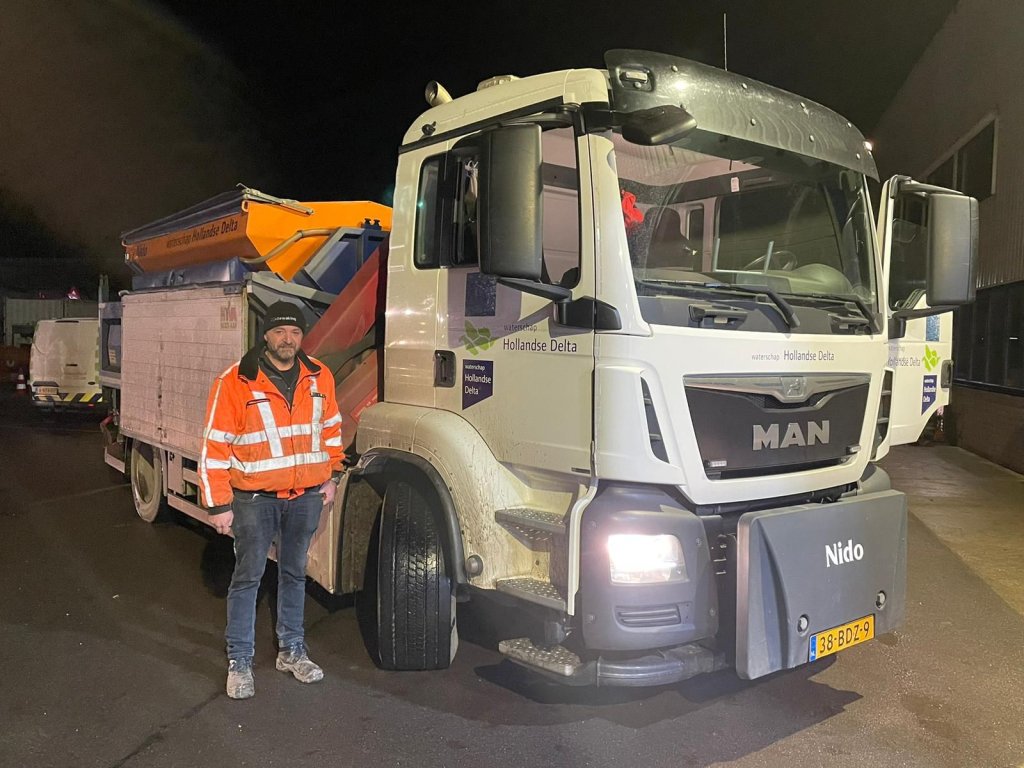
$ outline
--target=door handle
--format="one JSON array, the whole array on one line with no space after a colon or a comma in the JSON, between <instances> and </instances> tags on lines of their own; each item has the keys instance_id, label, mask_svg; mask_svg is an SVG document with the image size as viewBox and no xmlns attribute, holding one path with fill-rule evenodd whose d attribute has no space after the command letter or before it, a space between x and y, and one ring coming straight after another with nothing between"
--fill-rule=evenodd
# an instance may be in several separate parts
<instances>
[{"instance_id":1,"label":"door handle","mask_svg":"<svg viewBox=\"0 0 1024 768\"><path fill-rule=\"evenodd\" d=\"M436 350L434 354L434 387L441 387L450 388L455 386L455 356L454 352L446 350Z\"/></svg>"}]
</instances>

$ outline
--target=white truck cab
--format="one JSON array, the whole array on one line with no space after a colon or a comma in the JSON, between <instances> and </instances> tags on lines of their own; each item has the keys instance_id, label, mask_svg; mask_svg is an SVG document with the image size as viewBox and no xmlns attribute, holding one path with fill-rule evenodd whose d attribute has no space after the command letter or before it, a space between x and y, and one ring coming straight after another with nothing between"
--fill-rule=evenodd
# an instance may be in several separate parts
<instances>
[{"instance_id":1,"label":"white truck cab","mask_svg":"<svg viewBox=\"0 0 1024 768\"><path fill-rule=\"evenodd\" d=\"M605 70L573 70L520 79L502 78L423 114L406 135L400 155L388 268L383 401L362 414L357 439L361 473L406 462L431 480L423 502L447 523L451 578L460 585L497 590L546 611L546 637L509 638L500 649L514 660L568 681L631 685L664 683L729 663L749 679L807 662L844 643L889 631L902 621L905 586L906 503L873 464L892 444L916 439L932 411L948 399L949 314L941 319L926 368L891 367L894 351L915 345L924 316L971 299L977 207L968 197L898 179L887 185L877 234L865 181L877 173L866 141L850 123L824 107L743 77L689 61L639 51L612 51ZM928 286L906 310L888 305L894 200L903 194L923 198L932 211Z\"/></svg>"}]
</instances>

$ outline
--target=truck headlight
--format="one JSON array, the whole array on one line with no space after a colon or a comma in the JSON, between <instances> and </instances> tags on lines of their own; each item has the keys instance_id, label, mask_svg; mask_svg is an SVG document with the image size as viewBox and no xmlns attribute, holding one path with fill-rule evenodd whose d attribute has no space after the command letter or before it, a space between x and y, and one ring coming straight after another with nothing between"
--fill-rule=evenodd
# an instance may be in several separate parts
<instances>
[{"instance_id":1,"label":"truck headlight","mask_svg":"<svg viewBox=\"0 0 1024 768\"><path fill-rule=\"evenodd\" d=\"M617 584L652 584L685 581L687 577L683 553L680 542L672 535L613 534L608 537L608 546L611 582Z\"/></svg>"}]
</instances>

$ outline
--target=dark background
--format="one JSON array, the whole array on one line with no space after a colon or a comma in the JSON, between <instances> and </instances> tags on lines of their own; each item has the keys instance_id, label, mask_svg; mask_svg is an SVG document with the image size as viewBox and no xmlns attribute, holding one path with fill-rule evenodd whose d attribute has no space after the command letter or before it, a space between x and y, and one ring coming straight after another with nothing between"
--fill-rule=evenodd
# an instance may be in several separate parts
<instances>
[{"instance_id":1,"label":"dark background","mask_svg":"<svg viewBox=\"0 0 1024 768\"><path fill-rule=\"evenodd\" d=\"M85 0L69 3L0 1L0 147L0 290L78 287L91 295L99 272L109 273L116 288L127 284L119 233L233 187L239 181L275 195L306 200L367 199L390 204L397 148L406 129L426 107L422 89L435 78L457 97L495 74L525 75L573 67L603 67L603 51L614 47L650 49L723 66L723 12L728 16L728 68L824 103L853 120L868 136L909 70L955 4L955 0L877 0L768 3L737 0L718 2L508 2L421 4L411 9L388 1L369 7L327 2L293 3Z\"/></svg>"}]
</instances>

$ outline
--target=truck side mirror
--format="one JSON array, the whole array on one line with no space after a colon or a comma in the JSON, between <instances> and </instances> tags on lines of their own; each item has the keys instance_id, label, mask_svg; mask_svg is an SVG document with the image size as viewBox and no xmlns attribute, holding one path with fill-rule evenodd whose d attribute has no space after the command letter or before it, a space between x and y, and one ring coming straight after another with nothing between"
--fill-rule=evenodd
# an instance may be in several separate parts
<instances>
[{"instance_id":1,"label":"truck side mirror","mask_svg":"<svg viewBox=\"0 0 1024 768\"><path fill-rule=\"evenodd\" d=\"M480 148L478 218L480 268L482 273L502 277L540 281L542 277L542 226L543 222L541 132L540 126L522 124L501 127L482 133L479 138Z\"/></svg>"},{"instance_id":2,"label":"truck side mirror","mask_svg":"<svg viewBox=\"0 0 1024 768\"><path fill-rule=\"evenodd\" d=\"M927 250L927 272L926 293L928 304L932 307L950 307L971 303L975 297L975 266L977 258L979 233L978 201L974 198L961 195L936 193L929 195Z\"/></svg>"}]
</instances>

